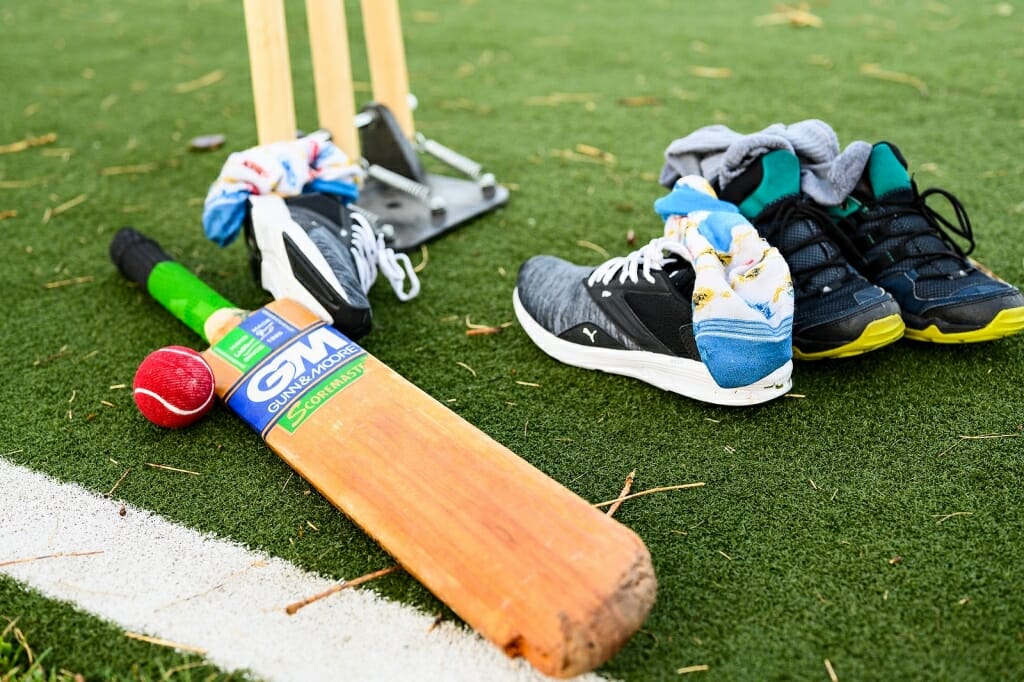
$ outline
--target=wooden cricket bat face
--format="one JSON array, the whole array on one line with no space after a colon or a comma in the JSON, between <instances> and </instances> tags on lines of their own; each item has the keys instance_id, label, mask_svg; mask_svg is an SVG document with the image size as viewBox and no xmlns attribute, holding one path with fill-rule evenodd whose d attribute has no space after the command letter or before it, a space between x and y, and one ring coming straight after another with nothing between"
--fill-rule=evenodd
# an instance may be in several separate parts
<instances>
[{"instance_id":1,"label":"wooden cricket bat face","mask_svg":"<svg viewBox=\"0 0 1024 682\"><path fill-rule=\"evenodd\" d=\"M448 409L296 303L282 299L269 304L213 338L219 338L204 354L214 370L219 395L253 428L282 459L369 534L407 570L481 634L513 656L522 656L547 675L568 676L591 669L611 657L641 624L654 602L655 582L649 554L639 538Z\"/></svg>"}]
</instances>

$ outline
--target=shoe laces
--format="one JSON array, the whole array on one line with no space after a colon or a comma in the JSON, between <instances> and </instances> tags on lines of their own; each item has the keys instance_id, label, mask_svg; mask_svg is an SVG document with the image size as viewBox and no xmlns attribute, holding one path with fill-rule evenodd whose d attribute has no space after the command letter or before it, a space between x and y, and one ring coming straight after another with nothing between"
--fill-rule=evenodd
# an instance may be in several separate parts
<instances>
[{"instance_id":1,"label":"shoe laces","mask_svg":"<svg viewBox=\"0 0 1024 682\"><path fill-rule=\"evenodd\" d=\"M976 248L971 222L964 206L954 194L939 188L930 188L920 193L912 180L911 187L912 195L909 199L898 195L892 198L879 199L865 206L867 220L873 222L880 221L887 226L903 216L917 216L922 219L904 223L904 227L898 231L887 229L879 237L873 237L875 243L884 243L887 247L880 257L872 258L868 266L882 269L910 260L917 270L920 278L934 278L964 276L974 268L967 257ZM951 221L927 204L928 198L936 195L947 200L954 212L956 224ZM921 240L916 241L918 252L911 251L909 245L920 237L937 237L945 247L920 252L924 247ZM950 272L937 267L929 271L921 272L921 266L952 258L957 262L958 272ZM953 239L955 235L967 241L968 245L965 250Z\"/></svg>"},{"instance_id":2,"label":"shoe laces","mask_svg":"<svg viewBox=\"0 0 1024 682\"><path fill-rule=\"evenodd\" d=\"M839 289L851 275L840 247L836 245L835 240L846 240L843 235L834 233L830 216L804 195L795 195L770 209L764 219L758 221L758 228L762 235L777 247L789 265L796 289L802 291L815 291L823 295ZM781 232L800 220L811 224L808 236L793 242L781 239ZM806 258L794 258L795 254L815 245L819 245L813 252L820 255L811 262ZM822 287L818 282L819 276L831 270L837 270L835 276Z\"/></svg>"},{"instance_id":3,"label":"shoe laces","mask_svg":"<svg viewBox=\"0 0 1024 682\"><path fill-rule=\"evenodd\" d=\"M376 233L367 219L359 213L351 212L352 237L350 250L353 256L362 291L366 294L377 278L378 270L387 278L398 299L404 302L416 297L420 290L420 283L407 253L397 253L385 244L383 236ZM409 280L408 290L405 289L405 279Z\"/></svg>"},{"instance_id":4,"label":"shoe laces","mask_svg":"<svg viewBox=\"0 0 1024 682\"><path fill-rule=\"evenodd\" d=\"M625 256L613 258L595 268L588 279L588 285L592 286L599 281L607 286L617 274L620 283L625 283L627 279L637 283L641 274L648 283L655 283L652 271L663 270L666 263L676 261L676 256L689 261L689 253L683 244L674 238L666 237L658 237L642 247Z\"/></svg>"}]
</instances>

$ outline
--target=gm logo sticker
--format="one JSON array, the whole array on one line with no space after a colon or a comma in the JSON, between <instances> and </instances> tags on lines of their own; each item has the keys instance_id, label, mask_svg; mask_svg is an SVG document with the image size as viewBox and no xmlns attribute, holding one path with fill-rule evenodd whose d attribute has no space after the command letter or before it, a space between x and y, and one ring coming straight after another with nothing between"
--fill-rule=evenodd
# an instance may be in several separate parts
<instances>
[{"instance_id":1,"label":"gm logo sticker","mask_svg":"<svg viewBox=\"0 0 1024 682\"><path fill-rule=\"evenodd\" d=\"M283 414L308 394L312 393L320 398L312 405L306 400L302 420L288 419L291 433L311 414L325 403L324 397L333 396L337 391L317 390L327 387L337 387L339 375L354 376L352 372L345 371L354 360L364 358L366 351L331 327L320 322L302 331L281 345L243 376L232 388L227 397L227 404L255 430L265 436Z\"/></svg>"}]
</instances>

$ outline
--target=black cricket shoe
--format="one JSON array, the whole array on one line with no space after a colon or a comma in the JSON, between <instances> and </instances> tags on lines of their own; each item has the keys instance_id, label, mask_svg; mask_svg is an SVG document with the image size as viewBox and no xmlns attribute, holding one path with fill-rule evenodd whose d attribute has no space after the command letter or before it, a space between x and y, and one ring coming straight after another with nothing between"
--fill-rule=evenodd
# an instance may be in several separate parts
<instances>
[{"instance_id":1,"label":"black cricket shoe","mask_svg":"<svg viewBox=\"0 0 1024 682\"><path fill-rule=\"evenodd\" d=\"M552 256L537 256L528 260L519 271L513 302L517 318L527 335L542 351L565 364L632 377L669 391L709 403L724 405L753 405L784 395L791 386L792 361L764 366L756 355L734 375L738 379L726 387L716 382L701 358L694 336L692 304L695 274L679 241L663 236L627 256L612 259L597 267L579 266Z\"/></svg>"},{"instance_id":2,"label":"black cricket shoe","mask_svg":"<svg viewBox=\"0 0 1024 682\"><path fill-rule=\"evenodd\" d=\"M719 198L736 204L767 242L779 249L789 266L794 280L795 308L793 327L793 354L796 359L811 360L854 356L880 348L896 341L903 335L904 327L899 307L891 295L856 272L847 261L841 249L829 235L833 223L828 214L800 191L800 165L797 157L787 150L774 150L755 160L744 173L719 190Z\"/></svg>"},{"instance_id":3,"label":"black cricket shoe","mask_svg":"<svg viewBox=\"0 0 1024 682\"><path fill-rule=\"evenodd\" d=\"M851 263L872 282L887 290L899 304L906 327L906 337L912 340L941 343L968 343L998 339L1024 330L1024 297L1018 289L1003 281L969 257L975 245L972 226L963 205L952 193L934 188L920 192L908 173L906 161L894 145L883 142L875 144L860 182L844 205L831 210L837 226L844 236L846 254ZM927 199L936 195L945 198L953 208L958 225L954 224L927 205ZM953 238L954 233L968 242L967 249L961 248Z\"/></svg>"}]
</instances>

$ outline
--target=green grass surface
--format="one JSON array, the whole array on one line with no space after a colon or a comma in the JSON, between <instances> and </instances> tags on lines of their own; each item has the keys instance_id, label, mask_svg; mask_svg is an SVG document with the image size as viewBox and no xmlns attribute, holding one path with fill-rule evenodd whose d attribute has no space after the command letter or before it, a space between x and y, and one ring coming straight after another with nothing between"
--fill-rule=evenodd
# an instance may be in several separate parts
<instances>
[{"instance_id":1,"label":"green grass surface","mask_svg":"<svg viewBox=\"0 0 1024 682\"><path fill-rule=\"evenodd\" d=\"M970 347L934 347L906 342L851 360L796 365L793 391L806 397L730 410L689 401L631 380L562 366L538 351L516 325L496 336L465 336L465 320L495 325L512 320L511 294L518 265L540 251L591 264L602 260L579 239L624 255L630 229L642 244L661 230L652 208L664 148L671 140L712 122L750 133L773 123L822 117L844 142L888 140L899 145L921 185L950 189L967 204L979 240L976 256L1010 282L1024 283L1024 146L1024 8L1018 3L924 2L815 3L822 29L755 25L755 17L775 11L769 0L726 3L404 0L402 10L418 128L483 162L514 190L509 206L431 244L420 298L401 305L381 283L373 292L375 327L366 349L550 475L593 502L616 496L628 471L638 470L636 489L704 480L706 487L626 502L616 517L637 531L652 551L659 580L658 602L643 629L602 672L629 680L677 679L678 667L707 664L707 679L827 679L826 658L840 679L1020 679L1024 674L1024 456L1024 336ZM243 245L220 250L201 235L200 203L229 151L256 143L240 2L81 1L8 3L0 8L0 145L55 131L56 143L0 156L0 212L17 211L0 223L0 286L6 309L0 337L4 387L0 394L0 456L103 493L131 466L116 495L173 520L241 542L329 575L358 575L387 564L385 553L297 478L223 407L192 429L160 432L137 415L126 389L141 358L159 346L200 342L117 275L106 253L116 228L134 223L237 303L255 307L266 299L249 278ZM117 631L0 579L0 615L13 620L48 653L48 664L98 678L146 679L190 660L121 639ZM300 127L316 127L301 2L288 7ZM408 576L391 576L371 589L436 612L438 603ZM229 136L224 151L190 154L188 139L214 131ZM367 80L355 6L350 12L357 80ZM564 155L581 143L614 154L614 164ZM862 74L864 63L915 78L927 88ZM224 77L207 86L180 94L174 87L220 69ZM154 461L203 473L189 478L144 467ZM730 69L726 78L698 78L694 66ZM81 196L84 201L44 222L44 212ZM84 282L46 289L47 283L76 278ZM126 165L146 172L103 174ZM309 519L321 532L299 534ZM1008 437L964 441L982 433Z\"/></svg>"},{"instance_id":2,"label":"green grass surface","mask_svg":"<svg viewBox=\"0 0 1024 682\"><path fill-rule=\"evenodd\" d=\"M0 677L3 682L81 682L74 677L81 674L88 679L138 681L174 679L184 682L203 680L207 682L230 682L246 679L238 674L224 674L195 655L180 653L124 637L121 630L65 605L45 602L37 593L25 589L6 576L0 579L0 603L5 611L24 614L17 618L0 618Z\"/></svg>"}]
</instances>

